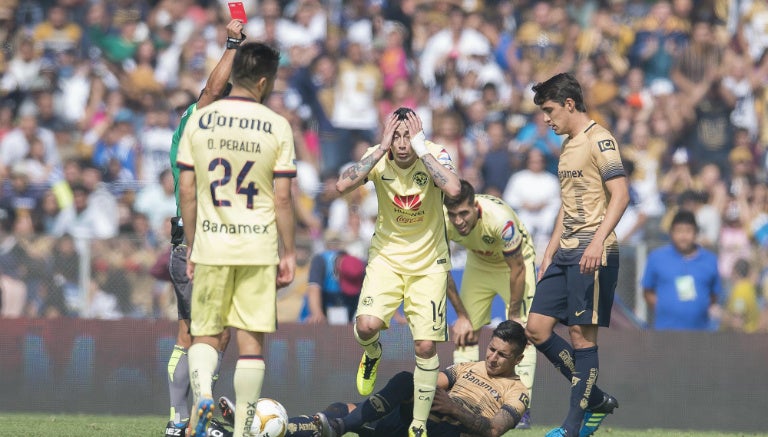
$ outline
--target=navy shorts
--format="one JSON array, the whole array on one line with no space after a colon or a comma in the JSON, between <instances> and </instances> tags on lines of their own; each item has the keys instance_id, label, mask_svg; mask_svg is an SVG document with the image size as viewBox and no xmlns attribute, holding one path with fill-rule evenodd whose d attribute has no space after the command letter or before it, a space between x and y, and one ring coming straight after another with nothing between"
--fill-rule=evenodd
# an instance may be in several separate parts
<instances>
[{"instance_id":1,"label":"navy shorts","mask_svg":"<svg viewBox=\"0 0 768 437\"><path fill-rule=\"evenodd\" d=\"M554 317L567 326L582 325L597 325L603 327L609 327L615 291L618 278L618 266L603 266L593 274L580 274L580 265L563 265L551 264L537 284L536 291L531 308L531 312Z\"/></svg>"},{"instance_id":2,"label":"navy shorts","mask_svg":"<svg viewBox=\"0 0 768 437\"><path fill-rule=\"evenodd\" d=\"M191 320L191 305L192 283L186 273L186 263L187 246L183 245L177 245L172 248L169 263L169 271L177 301L178 320Z\"/></svg>"}]
</instances>

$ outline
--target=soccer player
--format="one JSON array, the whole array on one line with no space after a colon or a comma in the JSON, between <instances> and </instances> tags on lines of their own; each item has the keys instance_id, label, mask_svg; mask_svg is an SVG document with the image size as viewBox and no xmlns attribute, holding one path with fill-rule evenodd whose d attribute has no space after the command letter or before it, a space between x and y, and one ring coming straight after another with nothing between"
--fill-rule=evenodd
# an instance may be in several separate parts
<instances>
[{"instance_id":1,"label":"soccer player","mask_svg":"<svg viewBox=\"0 0 768 437\"><path fill-rule=\"evenodd\" d=\"M293 134L288 121L263 105L273 88L279 60L279 52L261 43L247 43L240 46L234 58L231 78L233 85L230 95L195 112L190 118L184 131L179 149L181 211L188 248L187 274L193 280L191 332L194 338L189 351L189 365L196 411L190 418L191 435L203 437L214 406L212 395L212 376L217 363L221 336L226 327L235 327L239 353L234 378L237 405L234 437L248 435L264 378L265 364L262 354L265 333L276 331L276 289L289 284L293 279L296 267L294 213L291 195L291 179L296 173Z\"/></svg>"},{"instance_id":2,"label":"soccer player","mask_svg":"<svg viewBox=\"0 0 768 437\"><path fill-rule=\"evenodd\" d=\"M218 63L212 71L197 101L188 107L182 115L178 126L173 136L170 153L171 167L174 179L177 208L177 216L172 221L172 232L171 239L172 249L169 264L169 272L176 296L179 323L176 343L168 363L168 377L170 400L170 420L166 426L165 437L184 437L189 418L187 399L190 387L187 351L191 344L190 325L192 283L186 275L186 246L183 233L183 221L179 221L179 169L176 161L180 139L185 126L193 112L206 106L229 92L229 78L236 49L246 37L242 32L243 23L238 20L231 20L227 26L227 34L226 49ZM221 347L219 351L219 366L225 349L229 341L229 331L225 330L222 336ZM218 374L218 368L214 374Z\"/></svg>"},{"instance_id":3,"label":"soccer player","mask_svg":"<svg viewBox=\"0 0 768 437\"><path fill-rule=\"evenodd\" d=\"M571 382L570 409L561 426L548 432L547 437L568 436L589 436L595 432L604 418L618 406L616 399L600 390L596 384L599 370L597 340L598 327L608 327L618 275L619 256L617 239L613 231L629 202L628 186L617 144L610 132L592 120L587 115L580 84L570 73L561 73L533 87L535 104L544 112L546 122L558 135L568 135L562 146L558 167L561 190L561 208L549 243L545 251L538 275L539 280L526 327L529 340ZM569 327L570 344L553 331L558 321Z\"/></svg>"},{"instance_id":4,"label":"soccer player","mask_svg":"<svg viewBox=\"0 0 768 437\"><path fill-rule=\"evenodd\" d=\"M497 197L481 194L477 195L469 182L462 180L459 197L445 197L448 238L468 249L467 260L459 296L453 279L449 277L447 295L456 310L457 318L452 330L455 345L454 363L478 361L480 353L478 343L480 328L489 323L493 299L498 293L506 304L508 319L525 325L536 285L534 248L531 236L513 209ZM536 349L531 345L527 345L525 357L517 367L516 372L528 389L532 389L536 364ZM518 425L519 429L530 429L530 414L528 410Z\"/></svg>"},{"instance_id":5,"label":"soccer player","mask_svg":"<svg viewBox=\"0 0 768 437\"><path fill-rule=\"evenodd\" d=\"M455 196L459 194L460 186L451 158L442 146L426 141L420 118L409 108L399 108L386 120L380 144L369 149L360 161L353 164L343 172L336 184L337 189L342 195L350 192L369 180L373 181L379 205L378 218L369 253L369 261L359 300L354 328L355 337L364 350L356 378L358 392L365 397L374 391L377 370L381 357L380 330L387 328L392 316L402 302L414 341L415 356L413 421L409 429L409 436L426 436L426 422L433 399L439 371L436 343L447 339L446 310L446 288L450 262L442 204L444 195Z\"/></svg>"},{"instance_id":6,"label":"soccer player","mask_svg":"<svg viewBox=\"0 0 768 437\"><path fill-rule=\"evenodd\" d=\"M445 437L457 437L464 434L500 436L515 427L528 407L528 390L515 373L515 366L524 358L523 353L527 343L524 328L517 322L509 320L501 323L495 328L485 354L485 360L454 364L438 374L436 397L427 423L427 430L433 435ZM290 417L286 437L338 437L347 432L354 432L367 437L405 437L411 421L413 396L414 375L409 372L400 372L391 378L384 388L364 401L356 404L352 403L335 402L321 412L311 416Z\"/></svg>"}]
</instances>

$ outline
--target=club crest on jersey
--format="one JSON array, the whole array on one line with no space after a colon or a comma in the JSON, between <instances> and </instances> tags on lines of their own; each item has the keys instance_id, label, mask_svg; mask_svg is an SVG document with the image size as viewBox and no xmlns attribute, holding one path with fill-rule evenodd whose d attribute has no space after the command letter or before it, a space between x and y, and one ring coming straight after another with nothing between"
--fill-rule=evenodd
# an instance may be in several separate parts
<instances>
[{"instance_id":1,"label":"club crest on jersey","mask_svg":"<svg viewBox=\"0 0 768 437\"><path fill-rule=\"evenodd\" d=\"M372 306L373 304L373 298L370 296L366 296L361 302L362 305L365 306Z\"/></svg>"},{"instance_id":2,"label":"club crest on jersey","mask_svg":"<svg viewBox=\"0 0 768 437\"><path fill-rule=\"evenodd\" d=\"M420 187L424 186L428 183L429 179L428 175L425 173L420 171L415 173L413 177L413 181Z\"/></svg>"},{"instance_id":3,"label":"club crest on jersey","mask_svg":"<svg viewBox=\"0 0 768 437\"><path fill-rule=\"evenodd\" d=\"M394 204L400 209L405 210L418 211L422 203L420 196L421 195L416 194L412 195L394 195Z\"/></svg>"},{"instance_id":4,"label":"club crest on jersey","mask_svg":"<svg viewBox=\"0 0 768 437\"><path fill-rule=\"evenodd\" d=\"M502 230L501 235L502 239L506 242L508 242L512 240L515 234L515 226L513 222L512 221L508 221L504 226Z\"/></svg>"},{"instance_id":5,"label":"club crest on jersey","mask_svg":"<svg viewBox=\"0 0 768 437\"><path fill-rule=\"evenodd\" d=\"M492 237L487 235L483 235L482 239L486 244L490 245L494 243L495 242L495 238Z\"/></svg>"},{"instance_id":6,"label":"club crest on jersey","mask_svg":"<svg viewBox=\"0 0 768 437\"><path fill-rule=\"evenodd\" d=\"M616 150L616 148L615 144L613 140L607 139L608 140L604 140L598 141L598 145L601 152L605 152L611 150Z\"/></svg>"}]
</instances>

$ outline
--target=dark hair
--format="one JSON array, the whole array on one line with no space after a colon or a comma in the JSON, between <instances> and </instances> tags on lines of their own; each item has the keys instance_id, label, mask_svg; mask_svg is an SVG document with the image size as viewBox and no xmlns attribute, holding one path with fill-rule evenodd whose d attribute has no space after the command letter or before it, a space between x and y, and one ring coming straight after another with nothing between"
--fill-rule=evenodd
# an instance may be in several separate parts
<instances>
[{"instance_id":1,"label":"dark hair","mask_svg":"<svg viewBox=\"0 0 768 437\"><path fill-rule=\"evenodd\" d=\"M241 45L238 49L233 62L232 75L232 81L234 85L251 88L262 78L273 79L276 75L278 67L280 55L278 51L271 47L262 43L252 42Z\"/></svg>"},{"instance_id":2,"label":"dark hair","mask_svg":"<svg viewBox=\"0 0 768 437\"><path fill-rule=\"evenodd\" d=\"M733 269L733 276L741 278L745 278L749 275L751 268L749 261L740 257L734 264Z\"/></svg>"},{"instance_id":3,"label":"dark hair","mask_svg":"<svg viewBox=\"0 0 768 437\"><path fill-rule=\"evenodd\" d=\"M690 211L685 210L681 210L676 213L673 218L670 229L679 224L688 224L693 226L698 231L698 227L694 213Z\"/></svg>"},{"instance_id":4,"label":"dark hair","mask_svg":"<svg viewBox=\"0 0 768 437\"><path fill-rule=\"evenodd\" d=\"M522 354L527 344L527 338L525 332L525 330L521 324L515 321L507 320L500 323L492 332L492 337L496 337L514 346L516 350L517 355Z\"/></svg>"},{"instance_id":5,"label":"dark hair","mask_svg":"<svg viewBox=\"0 0 768 437\"><path fill-rule=\"evenodd\" d=\"M565 100L569 98L573 100L575 104L575 109L580 112L586 112L581 86L574 76L570 73L560 73L543 82L538 83L531 88L535 94L533 99L535 104L540 106L545 102L550 100L558 103L563 107L565 104Z\"/></svg>"},{"instance_id":6,"label":"dark hair","mask_svg":"<svg viewBox=\"0 0 768 437\"><path fill-rule=\"evenodd\" d=\"M415 112L410 108L405 107L401 107L394 111L394 115L396 115L398 120L398 121L402 121L406 119L407 119L408 114L413 113Z\"/></svg>"},{"instance_id":7,"label":"dark hair","mask_svg":"<svg viewBox=\"0 0 768 437\"><path fill-rule=\"evenodd\" d=\"M469 201L470 204L474 204L475 198L475 191L472 185L467 181L461 178L460 183L460 192L457 196L453 197L447 196L444 197L444 205L448 208L453 208L461 204L466 201Z\"/></svg>"}]
</instances>

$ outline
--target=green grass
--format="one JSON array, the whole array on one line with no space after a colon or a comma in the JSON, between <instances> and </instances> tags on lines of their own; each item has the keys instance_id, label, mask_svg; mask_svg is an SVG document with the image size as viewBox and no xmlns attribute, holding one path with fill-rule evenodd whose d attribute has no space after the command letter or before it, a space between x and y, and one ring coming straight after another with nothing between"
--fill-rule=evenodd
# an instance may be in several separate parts
<instances>
[{"instance_id":1,"label":"green grass","mask_svg":"<svg viewBox=\"0 0 768 437\"><path fill-rule=\"evenodd\" d=\"M167 418L163 416L128 416L82 415L24 414L0 414L0 436L51 437L49 436L66 437L140 436L161 437ZM595 435L603 437L729 437L768 436L767 434L733 433L653 429L639 430L618 429L607 426ZM510 431L504 437L525 437L542 436L551 427L536 426L530 431ZM350 437L355 434L346 434Z\"/></svg>"}]
</instances>

